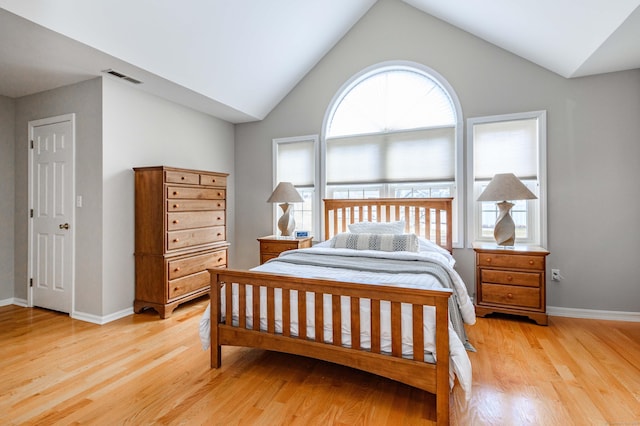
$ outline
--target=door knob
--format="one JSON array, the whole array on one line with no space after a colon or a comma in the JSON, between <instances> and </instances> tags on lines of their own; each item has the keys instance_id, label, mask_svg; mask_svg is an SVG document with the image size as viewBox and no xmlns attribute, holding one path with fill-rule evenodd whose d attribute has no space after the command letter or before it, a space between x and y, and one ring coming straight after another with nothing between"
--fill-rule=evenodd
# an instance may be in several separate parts
<instances>
[{"instance_id":1,"label":"door knob","mask_svg":"<svg viewBox=\"0 0 640 426\"><path fill-rule=\"evenodd\" d=\"M66 224L61 224L59 225L59 229L63 229L68 230L70 226L69 225L68 223L64 223Z\"/></svg>"}]
</instances>

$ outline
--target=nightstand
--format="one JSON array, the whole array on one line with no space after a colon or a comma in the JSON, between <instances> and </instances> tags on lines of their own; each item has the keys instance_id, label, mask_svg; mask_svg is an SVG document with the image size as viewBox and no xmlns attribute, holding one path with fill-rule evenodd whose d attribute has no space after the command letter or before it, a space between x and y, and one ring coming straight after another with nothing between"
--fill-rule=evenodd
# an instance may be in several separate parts
<instances>
[{"instance_id":1,"label":"nightstand","mask_svg":"<svg viewBox=\"0 0 640 426\"><path fill-rule=\"evenodd\" d=\"M264 263L270 259L277 257L283 252L289 250L305 248L308 248L312 246L312 237L294 238L296 237L285 237L272 235L270 236L262 237L257 239L260 244L260 264Z\"/></svg>"},{"instance_id":2,"label":"nightstand","mask_svg":"<svg viewBox=\"0 0 640 426\"><path fill-rule=\"evenodd\" d=\"M482 317L488 314L495 312L526 316L541 325L547 325L548 319L546 312L546 294L545 261L549 252L541 247L529 246L502 247L495 244L481 243L474 243L473 248L476 254L476 292L475 299L476 315Z\"/></svg>"}]
</instances>

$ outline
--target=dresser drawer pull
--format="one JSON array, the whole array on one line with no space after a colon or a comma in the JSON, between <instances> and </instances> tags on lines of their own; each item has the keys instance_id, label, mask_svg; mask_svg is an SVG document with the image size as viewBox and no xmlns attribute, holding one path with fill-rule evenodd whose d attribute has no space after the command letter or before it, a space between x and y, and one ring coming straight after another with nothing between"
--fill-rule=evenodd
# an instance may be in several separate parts
<instances>
[{"instance_id":1,"label":"dresser drawer pull","mask_svg":"<svg viewBox=\"0 0 640 426\"><path fill-rule=\"evenodd\" d=\"M220 192L217 193L218 196L222 196L222 193Z\"/></svg>"},{"instance_id":2,"label":"dresser drawer pull","mask_svg":"<svg viewBox=\"0 0 640 426\"><path fill-rule=\"evenodd\" d=\"M174 197L176 195L178 195L178 191L174 191L173 193Z\"/></svg>"},{"instance_id":3,"label":"dresser drawer pull","mask_svg":"<svg viewBox=\"0 0 640 426\"><path fill-rule=\"evenodd\" d=\"M187 178L185 176L180 176L182 177L179 179L184 180Z\"/></svg>"},{"instance_id":4,"label":"dresser drawer pull","mask_svg":"<svg viewBox=\"0 0 640 426\"><path fill-rule=\"evenodd\" d=\"M221 207L221 203L219 203L218 202L217 207Z\"/></svg>"},{"instance_id":5,"label":"dresser drawer pull","mask_svg":"<svg viewBox=\"0 0 640 426\"><path fill-rule=\"evenodd\" d=\"M175 224L178 224L179 222L179 220L175 219L177 220L173 220L174 225Z\"/></svg>"},{"instance_id":6,"label":"dresser drawer pull","mask_svg":"<svg viewBox=\"0 0 640 426\"><path fill-rule=\"evenodd\" d=\"M221 233L217 233L217 236L221 236L223 234Z\"/></svg>"},{"instance_id":7,"label":"dresser drawer pull","mask_svg":"<svg viewBox=\"0 0 640 426\"><path fill-rule=\"evenodd\" d=\"M529 260L529 264L532 265L534 264L534 261L533 260Z\"/></svg>"},{"instance_id":8,"label":"dresser drawer pull","mask_svg":"<svg viewBox=\"0 0 640 426\"><path fill-rule=\"evenodd\" d=\"M218 262L222 262L223 261L223 257L222 259L221 257L217 259Z\"/></svg>"},{"instance_id":9,"label":"dresser drawer pull","mask_svg":"<svg viewBox=\"0 0 640 426\"><path fill-rule=\"evenodd\" d=\"M174 270L174 272L179 272L181 268L180 267L176 267Z\"/></svg>"},{"instance_id":10,"label":"dresser drawer pull","mask_svg":"<svg viewBox=\"0 0 640 426\"><path fill-rule=\"evenodd\" d=\"M510 275L508 275L507 278L508 281L512 281L513 279L514 278Z\"/></svg>"},{"instance_id":11,"label":"dresser drawer pull","mask_svg":"<svg viewBox=\"0 0 640 426\"><path fill-rule=\"evenodd\" d=\"M513 294L512 293L508 293L507 296L508 299L512 299L513 298Z\"/></svg>"},{"instance_id":12,"label":"dresser drawer pull","mask_svg":"<svg viewBox=\"0 0 640 426\"><path fill-rule=\"evenodd\" d=\"M175 204L174 203L173 208L177 208L181 205L178 204Z\"/></svg>"},{"instance_id":13,"label":"dresser drawer pull","mask_svg":"<svg viewBox=\"0 0 640 426\"><path fill-rule=\"evenodd\" d=\"M179 240L180 239L176 238L172 241L175 242L179 242Z\"/></svg>"},{"instance_id":14,"label":"dresser drawer pull","mask_svg":"<svg viewBox=\"0 0 640 426\"><path fill-rule=\"evenodd\" d=\"M487 264L488 263L491 263L491 259L492 260L490 257L486 259Z\"/></svg>"}]
</instances>

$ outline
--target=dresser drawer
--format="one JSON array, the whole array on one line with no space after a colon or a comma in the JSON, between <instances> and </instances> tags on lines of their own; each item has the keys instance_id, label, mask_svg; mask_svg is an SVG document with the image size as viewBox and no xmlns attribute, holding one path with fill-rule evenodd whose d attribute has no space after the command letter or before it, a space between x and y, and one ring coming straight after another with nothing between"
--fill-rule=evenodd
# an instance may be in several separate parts
<instances>
[{"instance_id":1,"label":"dresser drawer","mask_svg":"<svg viewBox=\"0 0 640 426\"><path fill-rule=\"evenodd\" d=\"M487 266L502 267L522 269L543 270L544 268L544 256L530 256L526 255L504 254L482 253L478 255L478 266Z\"/></svg>"},{"instance_id":2,"label":"dresser drawer","mask_svg":"<svg viewBox=\"0 0 640 426\"><path fill-rule=\"evenodd\" d=\"M181 187L173 186L167 186L167 198L172 199L203 199L212 200L225 199L226 192L224 189L204 188Z\"/></svg>"},{"instance_id":3,"label":"dresser drawer","mask_svg":"<svg viewBox=\"0 0 640 426\"><path fill-rule=\"evenodd\" d=\"M167 212L180 211L187 211L224 210L226 206L226 202L223 200L175 200L171 200L167 202Z\"/></svg>"},{"instance_id":4,"label":"dresser drawer","mask_svg":"<svg viewBox=\"0 0 640 426\"><path fill-rule=\"evenodd\" d=\"M480 272L481 276L481 282L483 282L521 286L534 287L540 287L541 279L541 274L533 272L520 272L497 270L483 268Z\"/></svg>"},{"instance_id":5,"label":"dresser drawer","mask_svg":"<svg viewBox=\"0 0 640 426\"><path fill-rule=\"evenodd\" d=\"M199 175L196 173L185 172L179 171L171 171L167 170L169 171L165 171L165 182L169 183L173 183L192 184L197 185L199 182Z\"/></svg>"},{"instance_id":6,"label":"dresser drawer","mask_svg":"<svg viewBox=\"0 0 640 426\"><path fill-rule=\"evenodd\" d=\"M168 263L168 276L171 281L178 278L196 273L205 271L209 268L223 267L226 266L227 260L227 254L226 249L214 252L182 259L170 261Z\"/></svg>"},{"instance_id":7,"label":"dresser drawer","mask_svg":"<svg viewBox=\"0 0 640 426\"><path fill-rule=\"evenodd\" d=\"M200 177L200 184L207 186L226 187L227 183L227 178L224 176L220 176L201 174Z\"/></svg>"},{"instance_id":8,"label":"dresser drawer","mask_svg":"<svg viewBox=\"0 0 640 426\"><path fill-rule=\"evenodd\" d=\"M261 251L267 253L278 253L289 250L298 248L298 242L294 240L290 242L286 241L280 242L261 242L260 247Z\"/></svg>"},{"instance_id":9,"label":"dresser drawer","mask_svg":"<svg viewBox=\"0 0 640 426\"><path fill-rule=\"evenodd\" d=\"M203 211L201 212L176 212L167 214L167 228L169 231L186 229L216 226L221 226L225 224L225 218L224 211Z\"/></svg>"},{"instance_id":10,"label":"dresser drawer","mask_svg":"<svg viewBox=\"0 0 640 426\"><path fill-rule=\"evenodd\" d=\"M512 306L520 308L525 308L540 309L541 297L539 288L532 288L517 286L494 284L483 283L481 285L481 297L480 304L492 304Z\"/></svg>"},{"instance_id":11,"label":"dresser drawer","mask_svg":"<svg viewBox=\"0 0 640 426\"><path fill-rule=\"evenodd\" d=\"M222 241L226 238L224 226L215 226L217 227L204 228L180 231L171 231L167 233L167 249L172 250Z\"/></svg>"},{"instance_id":12,"label":"dresser drawer","mask_svg":"<svg viewBox=\"0 0 640 426\"><path fill-rule=\"evenodd\" d=\"M209 288L210 284L210 274L206 271L204 271L181 278L169 281L168 286L168 299L170 300L204 288Z\"/></svg>"}]
</instances>

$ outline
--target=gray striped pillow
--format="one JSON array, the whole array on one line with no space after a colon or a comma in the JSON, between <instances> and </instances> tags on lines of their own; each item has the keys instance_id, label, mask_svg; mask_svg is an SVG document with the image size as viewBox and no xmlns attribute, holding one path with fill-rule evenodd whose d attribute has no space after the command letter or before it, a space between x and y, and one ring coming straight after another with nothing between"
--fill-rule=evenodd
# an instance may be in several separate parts
<instances>
[{"instance_id":1,"label":"gray striped pillow","mask_svg":"<svg viewBox=\"0 0 640 426\"><path fill-rule=\"evenodd\" d=\"M345 248L357 250L399 251L403 251L418 252L419 246L416 234L383 234L357 233L340 233L333 237L331 241L331 247L336 248Z\"/></svg>"}]
</instances>

